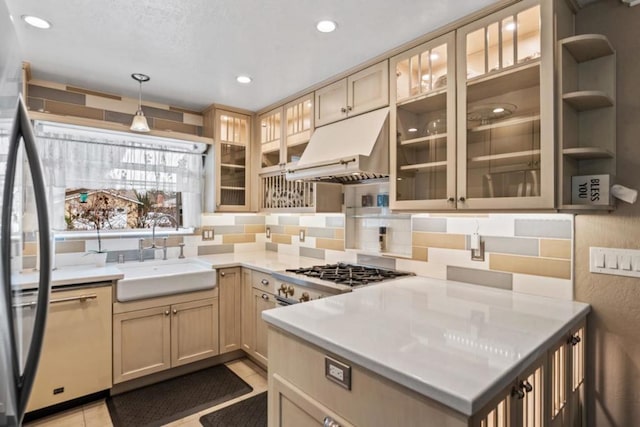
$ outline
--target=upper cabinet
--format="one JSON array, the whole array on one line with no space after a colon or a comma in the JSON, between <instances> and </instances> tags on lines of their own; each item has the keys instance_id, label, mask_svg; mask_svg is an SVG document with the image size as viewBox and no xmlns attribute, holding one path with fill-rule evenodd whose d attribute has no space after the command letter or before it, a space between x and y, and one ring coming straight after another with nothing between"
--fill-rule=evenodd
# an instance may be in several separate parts
<instances>
[{"instance_id":1,"label":"upper cabinet","mask_svg":"<svg viewBox=\"0 0 640 427\"><path fill-rule=\"evenodd\" d=\"M451 33L391 58L391 68L396 83L391 85L391 98L395 105L391 110L391 121L390 130L392 137L391 164L395 166L395 179L391 179L392 207L398 209L455 209L456 133L455 34Z\"/></svg>"},{"instance_id":2,"label":"upper cabinet","mask_svg":"<svg viewBox=\"0 0 640 427\"><path fill-rule=\"evenodd\" d=\"M216 211L249 211L249 161L251 117L247 115L234 112L216 109L215 114L216 174Z\"/></svg>"},{"instance_id":3,"label":"upper cabinet","mask_svg":"<svg viewBox=\"0 0 640 427\"><path fill-rule=\"evenodd\" d=\"M554 70L553 3L526 0L462 28L458 31L457 74L458 90L457 209L529 209L554 208L555 185L554 180Z\"/></svg>"},{"instance_id":4,"label":"upper cabinet","mask_svg":"<svg viewBox=\"0 0 640 427\"><path fill-rule=\"evenodd\" d=\"M320 89L315 92L315 127L324 125L385 106L389 104L389 77L388 62L386 60Z\"/></svg>"},{"instance_id":5,"label":"upper cabinet","mask_svg":"<svg viewBox=\"0 0 640 427\"><path fill-rule=\"evenodd\" d=\"M313 126L313 94L311 93L282 106L259 116L260 129L261 173L265 173L284 170L287 165L294 164L298 161L311 137Z\"/></svg>"}]
</instances>

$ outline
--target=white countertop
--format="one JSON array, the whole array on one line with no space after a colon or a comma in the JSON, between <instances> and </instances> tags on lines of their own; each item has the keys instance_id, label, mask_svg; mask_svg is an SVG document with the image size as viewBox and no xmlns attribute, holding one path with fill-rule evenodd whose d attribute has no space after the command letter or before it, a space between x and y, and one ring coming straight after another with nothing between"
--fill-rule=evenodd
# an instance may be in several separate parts
<instances>
[{"instance_id":1,"label":"white countertop","mask_svg":"<svg viewBox=\"0 0 640 427\"><path fill-rule=\"evenodd\" d=\"M419 277L411 277L362 288L350 293L266 311L262 315L267 322L326 350L452 408L468 416L472 415L543 353L549 345L561 338L562 334L585 316L591 310L587 304L534 296L486 287Z\"/></svg>"},{"instance_id":2,"label":"white countertop","mask_svg":"<svg viewBox=\"0 0 640 427\"><path fill-rule=\"evenodd\" d=\"M51 274L51 288L79 284L105 282L122 279L124 276L122 272L115 267L115 264L109 264L104 267L95 267L86 265L71 267L65 267L54 270ZM39 272L35 271L32 272L12 274L12 290L31 290L37 288L39 280Z\"/></svg>"},{"instance_id":3,"label":"white countertop","mask_svg":"<svg viewBox=\"0 0 640 427\"><path fill-rule=\"evenodd\" d=\"M261 271L266 273L270 273L287 269L301 267L306 267L325 263L323 260L292 255L278 254L280 253L269 251L255 251L257 252L234 253L199 256L198 258L211 263L216 268L224 268L228 267L241 266Z\"/></svg>"}]
</instances>

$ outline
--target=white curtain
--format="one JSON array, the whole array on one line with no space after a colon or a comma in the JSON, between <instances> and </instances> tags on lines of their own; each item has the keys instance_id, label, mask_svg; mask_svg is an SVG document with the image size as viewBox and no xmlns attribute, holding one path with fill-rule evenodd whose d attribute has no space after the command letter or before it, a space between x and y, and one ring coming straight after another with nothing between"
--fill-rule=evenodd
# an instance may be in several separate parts
<instances>
[{"instance_id":1,"label":"white curtain","mask_svg":"<svg viewBox=\"0 0 640 427\"><path fill-rule=\"evenodd\" d=\"M45 176L51 213L52 228L60 230L65 230L64 214L65 188L138 190L153 190L181 192L183 201L183 227L198 227L202 211L203 153L206 145L121 132L111 132L94 129L37 122L35 127L37 144Z\"/></svg>"}]
</instances>

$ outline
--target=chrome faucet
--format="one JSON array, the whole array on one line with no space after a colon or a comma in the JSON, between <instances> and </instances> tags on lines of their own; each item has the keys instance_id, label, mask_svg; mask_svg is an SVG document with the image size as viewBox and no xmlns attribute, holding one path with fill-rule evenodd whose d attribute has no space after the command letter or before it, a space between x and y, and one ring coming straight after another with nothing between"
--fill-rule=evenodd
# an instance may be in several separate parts
<instances>
[{"instance_id":1,"label":"chrome faucet","mask_svg":"<svg viewBox=\"0 0 640 427\"><path fill-rule=\"evenodd\" d=\"M139 261L143 263L144 257L143 251L146 249L163 249L163 260L167 260L167 247L168 249L167 241L168 237L163 237L163 246L156 245L155 228L159 219L163 218L167 218L174 223L176 227L176 231L180 230L178 222L175 217L164 213L160 213L152 219L152 242L150 247L144 247L144 239L139 239Z\"/></svg>"}]
</instances>

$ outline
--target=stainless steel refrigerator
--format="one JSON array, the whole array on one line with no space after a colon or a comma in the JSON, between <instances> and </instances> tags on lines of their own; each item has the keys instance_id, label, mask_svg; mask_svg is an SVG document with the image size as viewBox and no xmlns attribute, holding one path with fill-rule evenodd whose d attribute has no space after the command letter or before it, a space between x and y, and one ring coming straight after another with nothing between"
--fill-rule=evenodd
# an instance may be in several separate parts
<instances>
[{"instance_id":1,"label":"stainless steel refrigerator","mask_svg":"<svg viewBox=\"0 0 640 427\"><path fill-rule=\"evenodd\" d=\"M50 235L45 193L41 166L37 154L33 132L21 95L22 83L21 59L13 21L8 12L6 3L2 0L0 4L0 190L1 210L0 237L0 427L21 425L36 372L41 350L49 299L50 281ZM23 300L23 287L20 283L20 275L29 270L38 272L39 282L36 286L36 297L26 305ZM26 262L27 258L35 262L33 266Z\"/></svg>"}]
</instances>

